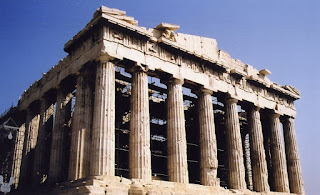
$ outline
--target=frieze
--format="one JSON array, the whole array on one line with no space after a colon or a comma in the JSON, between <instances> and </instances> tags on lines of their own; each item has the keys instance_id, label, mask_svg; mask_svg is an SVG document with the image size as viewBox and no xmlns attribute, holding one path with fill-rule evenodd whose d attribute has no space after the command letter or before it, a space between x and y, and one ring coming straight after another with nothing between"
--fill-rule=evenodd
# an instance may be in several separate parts
<instances>
[{"instance_id":1,"label":"frieze","mask_svg":"<svg viewBox=\"0 0 320 195\"><path fill-rule=\"evenodd\" d=\"M201 68L200 64L192 60L186 58L182 58L182 61L181 66L187 68L188 68L196 72L197 73L202 72L200 73L204 73L204 71L202 67Z\"/></svg>"},{"instance_id":2,"label":"frieze","mask_svg":"<svg viewBox=\"0 0 320 195\"><path fill-rule=\"evenodd\" d=\"M148 41L147 44L147 50L146 50L148 54L158 56L159 50L158 46L155 42L151 41Z\"/></svg>"},{"instance_id":3,"label":"frieze","mask_svg":"<svg viewBox=\"0 0 320 195\"><path fill-rule=\"evenodd\" d=\"M175 70L186 69L192 74L197 73L191 76L198 77L203 75L204 81L214 89L222 90L223 92L241 94L253 93L266 99L285 106L294 109L293 100L298 97L299 93L296 89L290 86L283 87L275 84L270 86L263 82L264 80L252 75L248 75L250 71L246 70L246 66L239 60L232 59L229 54L221 50L219 52L219 62L207 61L203 56L198 56L187 51L184 51L176 46L174 47L164 42L159 43L157 39L143 36L136 31L131 31L122 27L113 24L104 26L101 30L91 34L88 38L78 43L77 48L70 49L70 56L65 59L69 60L59 62L59 65L54 67L37 83L30 87L28 91L22 95L24 97L35 92L39 86L38 84L42 85L65 69L71 64L77 66L71 63L84 55L83 54L99 41L98 37L104 38L104 44L110 44L111 46L105 48L110 49L124 47L121 52L123 52L121 57L128 57L123 54L132 52L127 48L134 49L135 54L140 54L136 61L143 63L146 57L153 56L149 59L149 63L156 62L158 67L162 63L168 65L166 70L170 71L168 67L173 67ZM215 68L220 61L228 70L217 69ZM233 68L241 78L234 78L230 72ZM135 55L130 54L127 59L135 61ZM86 60L91 58L91 54L85 57ZM118 51L106 51L103 52L115 53ZM248 82L248 79L252 80L252 83ZM261 86L255 83L263 84ZM103 45L99 50L103 49ZM217 87L213 85L221 85Z\"/></svg>"}]
</instances>

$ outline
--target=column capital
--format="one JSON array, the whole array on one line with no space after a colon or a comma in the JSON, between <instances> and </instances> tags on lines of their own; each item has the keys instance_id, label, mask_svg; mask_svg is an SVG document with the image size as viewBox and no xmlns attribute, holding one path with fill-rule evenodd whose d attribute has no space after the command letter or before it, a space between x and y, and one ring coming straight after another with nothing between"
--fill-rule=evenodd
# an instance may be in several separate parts
<instances>
[{"instance_id":1,"label":"column capital","mask_svg":"<svg viewBox=\"0 0 320 195\"><path fill-rule=\"evenodd\" d=\"M288 121L293 122L295 118L291 116L286 115L282 115L284 116L281 116L281 120L284 121Z\"/></svg>"},{"instance_id":2,"label":"column capital","mask_svg":"<svg viewBox=\"0 0 320 195\"><path fill-rule=\"evenodd\" d=\"M169 78L167 82L168 83L175 84L179 84L183 85L184 84L184 80L185 79L181 78L174 77L173 76Z\"/></svg>"},{"instance_id":3,"label":"column capital","mask_svg":"<svg viewBox=\"0 0 320 195\"><path fill-rule=\"evenodd\" d=\"M238 103L238 99L231 97L227 97L225 100L226 103Z\"/></svg>"},{"instance_id":4,"label":"column capital","mask_svg":"<svg viewBox=\"0 0 320 195\"><path fill-rule=\"evenodd\" d=\"M144 66L137 62L135 62L132 67L128 69L128 73L129 71L131 74L135 72L143 72L147 73L149 69L148 70L148 66Z\"/></svg>"},{"instance_id":5,"label":"column capital","mask_svg":"<svg viewBox=\"0 0 320 195\"><path fill-rule=\"evenodd\" d=\"M101 53L93 60L98 61L102 62L100 63L105 63L112 60L117 59L121 60L124 58L116 54L112 54L105 52L101 51Z\"/></svg>"},{"instance_id":6,"label":"column capital","mask_svg":"<svg viewBox=\"0 0 320 195\"><path fill-rule=\"evenodd\" d=\"M294 118L290 117L287 117L287 120L290 122L294 122Z\"/></svg>"},{"instance_id":7,"label":"column capital","mask_svg":"<svg viewBox=\"0 0 320 195\"><path fill-rule=\"evenodd\" d=\"M271 118L280 118L281 115L278 113L274 112L270 112L269 115Z\"/></svg>"},{"instance_id":8,"label":"column capital","mask_svg":"<svg viewBox=\"0 0 320 195\"><path fill-rule=\"evenodd\" d=\"M198 89L194 90L192 90L192 92L198 95L201 94L207 94L212 95L213 93L213 91L203 86L199 87Z\"/></svg>"},{"instance_id":9,"label":"column capital","mask_svg":"<svg viewBox=\"0 0 320 195\"><path fill-rule=\"evenodd\" d=\"M40 103L41 102L47 101L48 100L48 96L45 94L41 97L40 97L39 101L40 99Z\"/></svg>"},{"instance_id":10,"label":"column capital","mask_svg":"<svg viewBox=\"0 0 320 195\"><path fill-rule=\"evenodd\" d=\"M33 115L37 113L37 109L39 109L39 108L38 106L36 110L36 106L34 104L30 104L26 109L27 114L29 114Z\"/></svg>"},{"instance_id":11,"label":"column capital","mask_svg":"<svg viewBox=\"0 0 320 195\"><path fill-rule=\"evenodd\" d=\"M248 103L247 105L246 103L246 107L250 110L247 110L250 112L252 110L256 111L260 111L261 109L262 108L254 104L250 103Z\"/></svg>"}]
</instances>

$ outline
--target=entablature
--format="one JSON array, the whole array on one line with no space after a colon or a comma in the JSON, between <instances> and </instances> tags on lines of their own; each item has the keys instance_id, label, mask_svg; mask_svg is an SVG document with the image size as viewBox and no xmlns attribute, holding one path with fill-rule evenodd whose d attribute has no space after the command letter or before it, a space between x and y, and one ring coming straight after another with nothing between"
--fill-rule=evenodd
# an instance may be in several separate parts
<instances>
[{"instance_id":1,"label":"entablature","mask_svg":"<svg viewBox=\"0 0 320 195\"><path fill-rule=\"evenodd\" d=\"M148 29L137 26L137 21L130 17L125 17L124 13L119 10L112 10L101 7L95 14L93 19L88 23L84 29L67 42L64 49L70 54L61 61L44 75L41 79L35 82L22 96L19 102L22 108L26 108L28 103L37 96L39 96L52 88L69 75L75 74L81 69L84 64L94 60L101 55L107 55L120 60L125 58L147 66L151 71L165 72L177 77L193 82L198 85L203 86L215 92L220 92L227 93L240 100L251 102L262 108L274 109L277 108L279 113L285 114L289 116L295 116L294 100L299 99L299 92L294 88L290 86L281 86L270 81L266 76L271 73L266 70L258 71L251 66L243 63L239 60L231 58L227 52L218 49L217 45L215 40L191 35L187 35L173 32L177 28L173 25L163 24L154 29ZM168 28L165 36L161 34L162 30ZM196 49L206 47L211 54L204 49ZM200 42L191 43L192 40L196 40ZM29 98L30 100L24 101Z\"/></svg>"}]
</instances>

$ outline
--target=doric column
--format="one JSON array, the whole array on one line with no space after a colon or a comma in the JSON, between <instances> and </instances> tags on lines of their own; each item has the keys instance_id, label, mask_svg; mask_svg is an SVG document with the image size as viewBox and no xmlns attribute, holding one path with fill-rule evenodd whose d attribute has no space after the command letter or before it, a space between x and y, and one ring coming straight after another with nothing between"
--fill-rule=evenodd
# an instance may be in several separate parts
<instances>
[{"instance_id":1,"label":"doric column","mask_svg":"<svg viewBox=\"0 0 320 195\"><path fill-rule=\"evenodd\" d=\"M270 139L271 143L270 147L271 151L272 165L273 172L274 190L278 192L290 192L288 178L285 153L282 136L281 135L281 130L279 116L281 115L277 114L274 113L270 115L270 132L271 136Z\"/></svg>"},{"instance_id":2,"label":"doric column","mask_svg":"<svg viewBox=\"0 0 320 195\"><path fill-rule=\"evenodd\" d=\"M214 118L214 114L212 102L211 91L202 89L197 92L198 100L198 109L200 136L200 184L208 186L215 186L220 184L217 178L218 159L217 158L217 147L215 129Z\"/></svg>"},{"instance_id":3,"label":"doric column","mask_svg":"<svg viewBox=\"0 0 320 195\"><path fill-rule=\"evenodd\" d=\"M266 159L263 138L262 125L261 125L259 108L253 106L249 108L248 113L247 119L248 119L249 130L250 150L251 163L253 175L253 188L255 191L262 192L266 192L270 191L270 188L268 182L268 172Z\"/></svg>"},{"instance_id":4,"label":"doric column","mask_svg":"<svg viewBox=\"0 0 320 195\"><path fill-rule=\"evenodd\" d=\"M184 112L183 99L182 88L183 80L175 79L170 79L167 85L168 89L167 106L167 132L168 154L168 173L169 181L177 182L182 183L188 183L189 178L188 178L187 155L186 133L185 128L185 121Z\"/></svg>"},{"instance_id":5,"label":"doric column","mask_svg":"<svg viewBox=\"0 0 320 195\"><path fill-rule=\"evenodd\" d=\"M62 84L57 90L56 101L55 118L54 123L54 127L52 131L52 139L50 157L49 168L48 183L52 184L63 181L67 179L68 167L67 156L69 156L69 150L66 149L69 141L68 137L69 137L68 125L68 121L71 116L71 102L72 94L65 91L64 87Z\"/></svg>"},{"instance_id":6,"label":"doric column","mask_svg":"<svg viewBox=\"0 0 320 195\"><path fill-rule=\"evenodd\" d=\"M35 148L34 158L33 165L33 170L32 181L34 186L38 185L44 181L44 177L48 175L48 166L49 160L46 156L48 148L47 147L47 142L50 140L47 140L49 132L52 128L53 124L52 125L53 119L50 117L52 117L54 109L52 104L49 102L48 97L43 97L42 99L41 97L40 108L40 117L39 128L38 133L37 144Z\"/></svg>"},{"instance_id":7,"label":"doric column","mask_svg":"<svg viewBox=\"0 0 320 195\"><path fill-rule=\"evenodd\" d=\"M17 132L16 137L14 154L13 165L14 168L13 169L12 174L14 178L14 189L16 189L18 188L19 180L21 173L21 168L23 148L25 133L25 123L21 125L21 126Z\"/></svg>"},{"instance_id":8,"label":"doric column","mask_svg":"<svg viewBox=\"0 0 320 195\"><path fill-rule=\"evenodd\" d=\"M294 119L292 118L286 117L283 122L284 133L285 147L286 154L287 160L289 181L290 185L290 190L292 193L301 194L305 194L301 168L300 163L297 143L295 130L294 125Z\"/></svg>"},{"instance_id":9,"label":"doric column","mask_svg":"<svg viewBox=\"0 0 320 195\"><path fill-rule=\"evenodd\" d=\"M91 143L90 136L92 124L92 98L93 94L92 85L90 81L91 76L88 69L79 74L77 80L77 86L75 106L75 110L73 115L72 128L71 138L69 168L69 180L74 180L82 178L89 176L90 156L90 145Z\"/></svg>"},{"instance_id":10,"label":"doric column","mask_svg":"<svg viewBox=\"0 0 320 195\"><path fill-rule=\"evenodd\" d=\"M130 134L129 149L129 155L130 177L140 179L151 180L151 162L150 139L150 131L149 108L148 81L148 77L143 67L139 66L135 66L131 72L132 72L131 105Z\"/></svg>"},{"instance_id":11,"label":"doric column","mask_svg":"<svg viewBox=\"0 0 320 195\"><path fill-rule=\"evenodd\" d=\"M93 120L92 139L91 152L90 175L115 175L115 70L114 63L112 62L106 57L101 56L99 61L97 65L96 75L95 92L94 107Z\"/></svg>"},{"instance_id":12,"label":"doric column","mask_svg":"<svg viewBox=\"0 0 320 195\"><path fill-rule=\"evenodd\" d=\"M228 148L228 157L229 179L229 187L232 189L246 189L245 174L245 170L243 156L242 142L241 139L239 119L238 115L237 102L238 100L232 98L228 98L225 102L225 118L226 132Z\"/></svg>"},{"instance_id":13,"label":"doric column","mask_svg":"<svg viewBox=\"0 0 320 195\"><path fill-rule=\"evenodd\" d=\"M26 128L24 142L23 152L22 156L21 173L21 185L19 185L23 188L29 188L31 183L31 181L29 177L32 175L32 164L31 164L34 154L34 147L35 149L37 139L39 123L39 115L35 110L34 108L30 108L33 106L29 106L27 110L26 123Z\"/></svg>"}]
</instances>

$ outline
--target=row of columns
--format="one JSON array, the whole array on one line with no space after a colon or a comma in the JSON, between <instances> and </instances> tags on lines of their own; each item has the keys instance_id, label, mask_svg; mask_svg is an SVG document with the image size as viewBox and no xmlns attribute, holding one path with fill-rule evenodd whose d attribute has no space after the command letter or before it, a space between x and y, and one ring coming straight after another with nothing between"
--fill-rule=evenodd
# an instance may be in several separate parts
<instances>
[{"instance_id":1,"label":"row of columns","mask_svg":"<svg viewBox=\"0 0 320 195\"><path fill-rule=\"evenodd\" d=\"M106 57L101 57L97 66L95 78L95 87L90 83L93 77L88 71L82 71L78 76L75 109L72 125L68 179L73 180L98 175L115 175L115 64ZM129 153L129 161L130 177L147 180L151 180L152 171L151 162L148 81L147 71L143 66L135 65L131 70L132 78ZM286 154L281 139L281 135L279 115L273 114L270 119L271 145L273 175L275 184L275 191L283 192L304 193L294 128L293 119L287 118L284 124ZM169 181L184 183L188 183L187 148L182 88L183 80L172 78L167 81L168 92L167 97L167 131L168 153L168 171ZM213 186L218 185L217 170L218 166L216 137L215 133L214 114L211 97L212 91L202 88L197 93L199 104L200 155L200 179L202 185ZM244 161L237 104L237 99L227 98L225 102L225 117L228 157L229 181L229 187L233 189L246 189ZM268 173L259 108L252 106L248 112L250 147L253 177L253 187L255 191L264 192L270 191L268 180ZM61 174L66 160L64 140L66 132L62 128L70 114L66 110L72 96L59 89L57 97L57 104L54 129L52 135L52 142L49 173L49 183L62 182Z\"/></svg>"}]
</instances>

